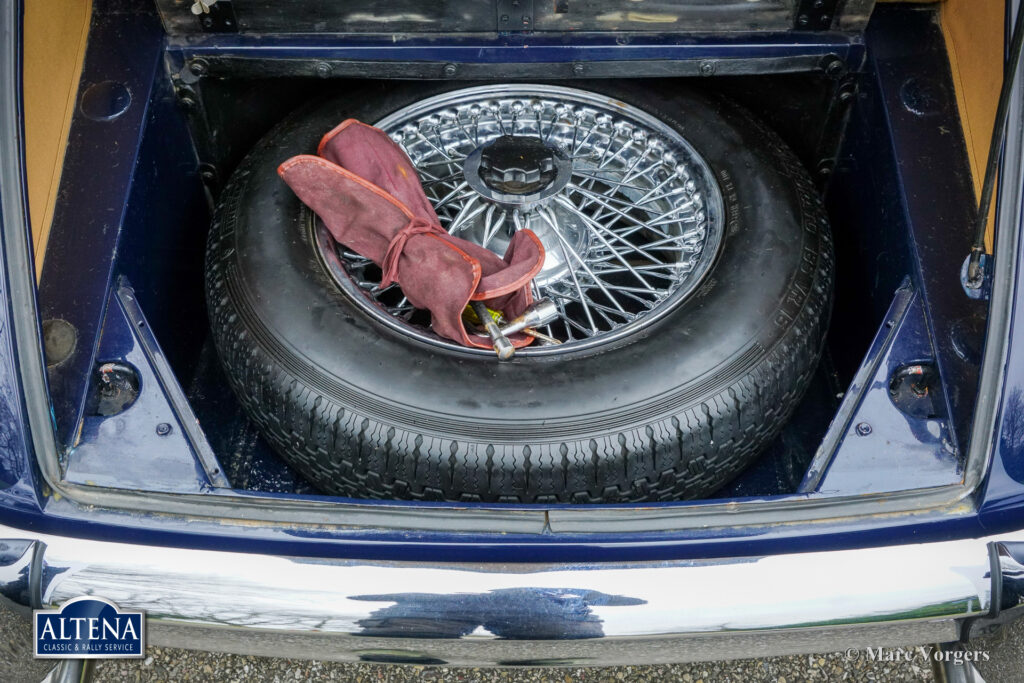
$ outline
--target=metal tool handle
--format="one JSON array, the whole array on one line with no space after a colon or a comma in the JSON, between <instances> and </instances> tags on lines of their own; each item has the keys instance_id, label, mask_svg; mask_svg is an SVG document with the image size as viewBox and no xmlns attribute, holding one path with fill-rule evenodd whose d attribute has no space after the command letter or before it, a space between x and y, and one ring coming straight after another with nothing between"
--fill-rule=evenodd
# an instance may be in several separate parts
<instances>
[{"instance_id":1,"label":"metal tool handle","mask_svg":"<svg viewBox=\"0 0 1024 683\"><path fill-rule=\"evenodd\" d=\"M524 328L521 332L538 340L541 344L545 346L559 345L563 342L546 334L540 332L532 328Z\"/></svg>"},{"instance_id":2,"label":"metal tool handle","mask_svg":"<svg viewBox=\"0 0 1024 683\"><path fill-rule=\"evenodd\" d=\"M519 332L527 328L534 328L549 324L558 318L559 314L558 309L550 299L540 299L530 306L519 316L500 328L500 332L506 336Z\"/></svg>"},{"instance_id":3,"label":"metal tool handle","mask_svg":"<svg viewBox=\"0 0 1024 683\"><path fill-rule=\"evenodd\" d=\"M514 355L515 347L502 332L498 325L491 316L484 303L480 301L472 301L471 306L490 337L492 341L493 348L500 360L506 360L510 358Z\"/></svg>"}]
</instances>

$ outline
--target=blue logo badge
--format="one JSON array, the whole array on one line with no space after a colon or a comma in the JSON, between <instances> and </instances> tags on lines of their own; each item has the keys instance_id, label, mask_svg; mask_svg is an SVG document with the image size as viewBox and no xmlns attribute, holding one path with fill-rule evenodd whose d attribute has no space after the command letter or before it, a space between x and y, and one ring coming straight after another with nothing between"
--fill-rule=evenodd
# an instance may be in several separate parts
<instances>
[{"instance_id":1,"label":"blue logo badge","mask_svg":"<svg viewBox=\"0 0 1024 683\"><path fill-rule=\"evenodd\" d=\"M144 616L142 612L121 611L115 604L105 599L83 596L68 601L57 610L34 610L34 624L35 656L39 658L119 658L142 657L144 652Z\"/></svg>"}]
</instances>

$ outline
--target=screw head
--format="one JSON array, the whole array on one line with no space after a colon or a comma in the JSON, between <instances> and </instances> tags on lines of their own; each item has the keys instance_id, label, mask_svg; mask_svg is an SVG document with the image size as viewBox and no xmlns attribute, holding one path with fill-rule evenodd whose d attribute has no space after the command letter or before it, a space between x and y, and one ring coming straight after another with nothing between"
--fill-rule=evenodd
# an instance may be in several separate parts
<instances>
[{"instance_id":1,"label":"screw head","mask_svg":"<svg viewBox=\"0 0 1024 683\"><path fill-rule=\"evenodd\" d=\"M872 433L872 428L870 424L866 422L860 422L855 426L856 433L860 436L866 436Z\"/></svg>"},{"instance_id":2,"label":"screw head","mask_svg":"<svg viewBox=\"0 0 1024 683\"><path fill-rule=\"evenodd\" d=\"M166 436L171 433L172 429L171 424L164 422L158 424L155 429L157 435L162 436Z\"/></svg>"},{"instance_id":3,"label":"screw head","mask_svg":"<svg viewBox=\"0 0 1024 683\"><path fill-rule=\"evenodd\" d=\"M189 65L189 69L192 74L200 77L208 73L208 63L202 59L193 59Z\"/></svg>"},{"instance_id":4,"label":"screw head","mask_svg":"<svg viewBox=\"0 0 1024 683\"><path fill-rule=\"evenodd\" d=\"M577 62L572 65L572 71L574 75L579 76L583 74L585 68L582 63Z\"/></svg>"},{"instance_id":5,"label":"screw head","mask_svg":"<svg viewBox=\"0 0 1024 683\"><path fill-rule=\"evenodd\" d=\"M322 78L326 78L330 76L333 70L330 64L323 62L318 62L315 67L315 72L318 77Z\"/></svg>"},{"instance_id":6,"label":"screw head","mask_svg":"<svg viewBox=\"0 0 1024 683\"><path fill-rule=\"evenodd\" d=\"M839 78L845 71L845 67L841 59L837 57L831 57L829 60L825 68L826 75L832 78Z\"/></svg>"},{"instance_id":7,"label":"screw head","mask_svg":"<svg viewBox=\"0 0 1024 683\"><path fill-rule=\"evenodd\" d=\"M448 63L443 67L443 72L446 77L452 77L456 75L457 71L457 66L452 63Z\"/></svg>"}]
</instances>

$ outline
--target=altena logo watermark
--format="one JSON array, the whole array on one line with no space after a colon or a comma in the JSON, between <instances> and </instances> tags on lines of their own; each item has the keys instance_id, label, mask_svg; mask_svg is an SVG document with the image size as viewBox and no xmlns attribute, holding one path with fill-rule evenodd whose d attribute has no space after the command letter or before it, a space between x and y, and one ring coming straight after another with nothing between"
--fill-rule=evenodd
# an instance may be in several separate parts
<instances>
[{"instance_id":1,"label":"altena logo watermark","mask_svg":"<svg viewBox=\"0 0 1024 683\"><path fill-rule=\"evenodd\" d=\"M144 652L144 616L143 612L121 611L114 603L102 598L84 596L69 600L56 610L34 610L33 623L36 658L121 658L142 657Z\"/></svg>"}]
</instances>

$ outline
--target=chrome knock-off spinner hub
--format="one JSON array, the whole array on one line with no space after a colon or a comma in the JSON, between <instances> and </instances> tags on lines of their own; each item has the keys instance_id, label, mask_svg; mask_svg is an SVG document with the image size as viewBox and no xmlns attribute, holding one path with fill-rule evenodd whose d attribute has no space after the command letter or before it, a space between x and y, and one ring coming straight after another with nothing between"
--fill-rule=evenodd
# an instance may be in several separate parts
<instances>
[{"instance_id":1,"label":"chrome knock-off spinner hub","mask_svg":"<svg viewBox=\"0 0 1024 683\"><path fill-rule=\"evenodd\" d=\"M522 348L516 355L561 353L613 341L636 332L673 310L698 286L711 267L722 241L724 212L721 194L710 167L678 131L642 110L600 94L556 86L515 84L476 87L453 91L412 104L375 123L404 148L415 166L441 225L452 234L476 242L502 256L514 231L528 228L537 234L546 249L545 264L533 283L535 296L549 298L557 305L561 319L541 330L563 344ZM494 356L491 351L466 349L431 333L429 312L413 308L396 284L380 289L380 269L370 261L337 245L318 220L315 227L317 248L338 286L374 318L400 332L439 346Z\"/></svg>"},{"instance_id":2,"label":"chrome knock-off spinner hub","mask_svg":"<svg viewBox=\"0 0 1024 683\"><path fill-rule=\"evenodd\" d=\"M572 172L572 163L567 154L560 148L535 136L517 135L502 135L476 148L467 155L463 163L463 175L468 186L483 197L503 207L525 211L537 207L562 191L570 181Z\"/></svg>"}]
</instances>

